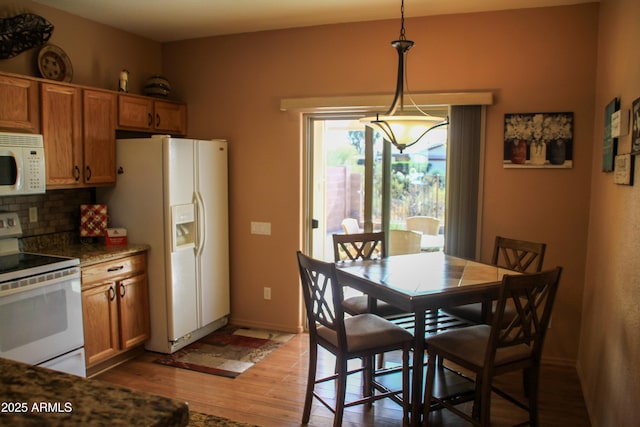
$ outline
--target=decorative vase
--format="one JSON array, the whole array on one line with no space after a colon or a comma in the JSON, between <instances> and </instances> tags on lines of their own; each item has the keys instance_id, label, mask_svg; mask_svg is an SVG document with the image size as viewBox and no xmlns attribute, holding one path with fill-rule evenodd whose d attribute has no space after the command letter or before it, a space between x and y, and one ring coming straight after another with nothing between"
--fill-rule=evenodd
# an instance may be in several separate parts
<instances>
[{"instance_id":1,"label":"decorative vase","mask_svg":"<svg viewBox=\"0 0 640 427\"><path fill-rule=\"evenodd\" d=\"M146 95L150 96L163 97L167 97L171 91L171 87L169 81L164 77L160 75L153 75L147 79L144 85L143 92Z\"/></svg>"},{"instance_id":2,"label":"decorative vase","mask_svg":"<svg viewBox=\"0 0 640 427\"><path fill-rule=\"evenodd\" d=\"M517 145L515 141L514 141L511 147L511 162L515 164L524 164L526 160L527 150L527 145L525 140L521 140L517 142Z\"/></svg>"},{"instance_id":3,"label":"decorative vase","mask_svg":"<svg viewBox=\"0 0 640 427\"><path fill-rule=\"evenodd\" d=\"M565 163L566 157L566 145L563 140L557 140L550 143L550 149L549 160L552 165L561 165Z\"/></svg>"},{"instance_id":4,"label":"decorative vase","mask_svg":"<svg viewBox=\"0 0 640 427\"><path fill-rule=\"evenodd\" d=\"M533 142L530 147L530 163L534 165L543 165L546 161L546 144L543 142Z\"/></svg>"}]
</instances>

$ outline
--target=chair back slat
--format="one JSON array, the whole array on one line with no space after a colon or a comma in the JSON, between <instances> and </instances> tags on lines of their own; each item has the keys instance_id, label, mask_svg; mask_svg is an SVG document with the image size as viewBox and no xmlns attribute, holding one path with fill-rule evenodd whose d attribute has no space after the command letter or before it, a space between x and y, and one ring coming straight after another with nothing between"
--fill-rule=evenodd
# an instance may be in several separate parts
<instances>
[{"instance_id":1,"label":"chair back slat","mask_svg":"<svg viewBox=\"0 0 640 427\"><path fill-rule=\"evenodd\" d=\"M386 250L384 244L385 236L384 232L372 232L368 233L346 234L333 234L334 252L334 262L349 260L353 261L358 260L364 260L377 259L386 257Z\"/></svg>"},{"instance_id":2,"label":"chair back slat","mask_svg":"<svg viewBox=\"0 0 640 427\"><path fill-rule=\"evenodd\" d=\"M340 346L346 346L346 334L344 324L344 313L342 302L344 298L342 286L338 284L336 272L335 263L327 263L307 256L298 251L297 255L309 329L315 334L317 327L321 325L336 332Z\"/></svg>"},{"instance_id":3,"label":"chair back slat","mask_svg":"<svg viewBox=\"0 0 640 427\"><path fill-rule=\"evenodd\" d=\"M504 275L501 290L493 320L491 338L487 349L490 353L486 360L493 360L496 351L503 348L524 344L530 346L533 357L539 360L542 350L542 345L549 323L562 268L558 267L549 271L518 275ZM512 304L515 309L515 316L507 327L502 327L506 304Z\"/></svg>"},{"instance_id":4,"label":"chair back slat","mask_svg":"<svg viewBox=\"0 0 640 427\"><path fill-rule=\"evenodd\" d=\"M492 263L496 265L520 272L541 272L546 248L546 244L513 239L497 236L495 242Z\"/></svg>"}]
</instances>

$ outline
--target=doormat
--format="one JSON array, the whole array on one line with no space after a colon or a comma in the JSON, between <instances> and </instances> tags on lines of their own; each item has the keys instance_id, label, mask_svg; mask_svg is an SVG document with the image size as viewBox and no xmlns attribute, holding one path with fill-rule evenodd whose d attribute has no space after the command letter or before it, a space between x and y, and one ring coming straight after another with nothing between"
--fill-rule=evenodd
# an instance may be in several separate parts
<instances>
[{"instance_id":1,"label":"doormat","mask_svg":"<svg viewBox=\"0 0 640 427\"><path fill-rule=\"evenodd\" d=\"M229 325L210 334L172 354L164 356L154 361L160 364L231 378L235 378L262 360L275 350L290 340L293 334L264 330L243 328Z\"/></svg>"}]
</instances>

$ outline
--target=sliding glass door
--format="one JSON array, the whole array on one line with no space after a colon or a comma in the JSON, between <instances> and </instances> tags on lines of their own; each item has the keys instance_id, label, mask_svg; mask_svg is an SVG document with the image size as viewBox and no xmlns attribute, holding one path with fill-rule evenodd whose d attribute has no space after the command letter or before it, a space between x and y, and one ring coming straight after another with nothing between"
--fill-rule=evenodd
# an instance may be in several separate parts
<instances>
[{"instance_id":1,"label":"sliding glass door","mask_svg":"<svg viewBox=\"0 0 640 427\"><path fill-rule=\"evenodd\" d=\"M406 228L406 218L413 216L425 216L437 218L444 226L447 161L447 129L439 129L429 133L420 143L401 153L384 141L380 135L360 123L357 116L341 115L308 115L306 119L305 169L306 191L305 223L309 254L319 259L333 260L332 234L345 232L342 224L345 219L356 224L356 231L374 231ZM443 225L437 232L441 233L444 229Z\"/></svg>"}]
</instances>

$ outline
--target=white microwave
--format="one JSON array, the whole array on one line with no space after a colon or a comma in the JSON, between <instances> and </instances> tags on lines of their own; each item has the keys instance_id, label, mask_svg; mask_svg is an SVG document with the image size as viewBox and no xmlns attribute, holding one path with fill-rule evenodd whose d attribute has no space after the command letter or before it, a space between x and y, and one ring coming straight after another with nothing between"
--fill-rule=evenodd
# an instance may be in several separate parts
<instances>
[{"instance_id":1,"label":"white microwave","mask_svg":"<svg viewBox=\"0 0 640 427\"><path fill-rule=\"evenodd\" d=\"M45 163L43 139L42 135L0 132L0 196L45 193Z\"/></svg>"}]
</instances>

